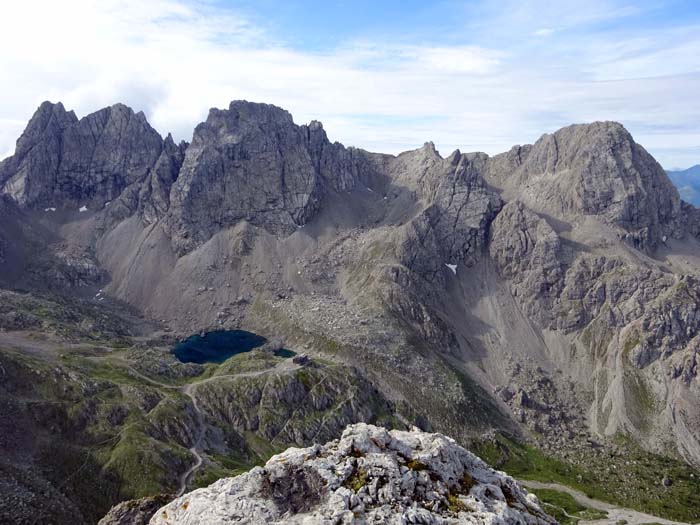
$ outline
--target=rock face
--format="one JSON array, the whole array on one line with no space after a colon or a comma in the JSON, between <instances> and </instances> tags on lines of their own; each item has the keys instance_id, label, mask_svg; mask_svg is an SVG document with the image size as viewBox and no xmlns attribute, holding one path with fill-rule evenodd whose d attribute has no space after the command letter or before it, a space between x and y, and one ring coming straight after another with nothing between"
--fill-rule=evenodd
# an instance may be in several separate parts
<instances>
[{"instance_id":1,"label":"rock face","mask_svg":"<svg viewBox=\"0 0 700 525\"><path fill-rule=\"evenodd\" d=\"M503 186L517 189L520 198L534 210L556 217L573 218L584 216L596 216L617 229L628 244L639 248L654 250L663 237L680 236L683 231L681 208L678 192L661 167L644 149L636 143L622 125L614 122L597 122L589 125L574 125L544 136L532 146L518 147L508 153L497 157L492 164L490 176Z\"/></svg>"},{"instance_id":2,"label":"rock face","mask_svg":"<svg viewBox=\"0 0 700 525\"><path fill-rule=\"evenodd\" d=\"M548 223L526 207L522 202L516 200L507 204L491 225L489 249L492 258L503 275L513 283L514 294L520 298L527 309L527 314L544 321L550 320L552 299L562 292L563 280L562 261L565 253L560 238Z\"/></svg>"},{"instance_id":3,"label":"rock face","mask_svg":"<svg viewBox=\"0 0 700 525\"><path fill-rule=\"evenodd\" d=\"M77 209L84 206L91 209L101 209L106 203L118 197L128 185L144 179L160 156L163 145L161 137L148 123L143 113L137 113L122 104L111 105L78 121L73 112L66 112L62 105L45 102L40 106L17 144L15 155L4 161L0 169L0 182L4 183L3 190L20 203L32 208L45 208L52 207Z\"/></svg>"},{"instance_id":4,"label":"rock face","mask_svg":"<svg viewBox=\"0 0 700 525\"><path fill-rule=\"evenodd\" d=\"M185 154L188 144L183 142L177 146L174 142L172 136L168 135L163 144L163 149L153 169L144 183L139 189L138 198L139 213L147 224L154 223L167 212L170 207L170 192L173 184L177 178L183 163Z\"/></svg>"},{"instance_id":5,"label":"rock face","mask_svg":"<svg viewBox=\"0 0 700 525\"><path fill-rule=\"evenodd\" d=\"M73 112L67 112L61 103L55 105L45 101L37 110L21 136L17 141L15 154L0 163L0 184L4 193L10 194L17 201L26 204L46 198L53 188L60 164L62 147L62 135L66 128L76 124L78 120Z\"/></svg>"},{"instance_id":6,"label":"rock face","mask_svg":"<svg viewBox=\"0 0 700 525\"><path fill-rule=\"evenodd\" d=\"M245 220L272 233L287 235L308 222L319 209L325 175L327 184L333 188L352 188L356 174L352 154L339 145L331 145L319 123L314 122L307 126L296 126L289 113L275 106L238 101L232 103L227 110L212 109L206 121L196 127L192 141L187 150L177 182L173 185L168 226L178 251L188 251L205 241L221 229Z\"/></svg>"},{"instance_id":7,"label":"rock face","mask_svg":"<svg viewBox=\"0 0 700 525\"><path fill-rule=\"evenodd\" d=\"M189 525L210 523L231 524L244 522L252 524L286 523L293 524L372 523L403 524L408 523L441 524L501 523L554 524L555 520L542 511L536 497L527 493L509 476L491 469L481 460L445 436L417 431L392 431L364 424L347 427L340 440L303 449L292 448L270 459L266 464L238 477L220 480L206 488L184 495L157 511L150 521L152 525Z\"/></svg>"},{"instance_id":8,"label":"rock face","mask_svg":"<svg viewBox=\"0 0 700 525\"><path fill-rule=\"evenodd\" d=\"M486 244L489 225L498 212L502 203L497 194L489 189L480 173L484 167L487 157L482 154L463 154L456 150L449 158L442 159L430 144L419 152L432 160L421 174L418 187L425 207L420 215L409 224L402 263L429 279L444 268L445 262L462 262L471 260L480 253Z\"/></svg>"},{"instance_id":9,"label":"rock face","mask_svg":"<svg viewBox=\"0 0 700 525\"><path fill-rule=\"evenodd\" d=\"M305 143L304 132L294 124L290 114L274 106L232 103L228 110L211 109L207 121L197 127L185 157L180 176L172 191L171 227L178 244L184 247L208 239L215 231L244 219L275 232L289 232L305 223L318 207L318 177Z\"/></svg>"}]
</instances>

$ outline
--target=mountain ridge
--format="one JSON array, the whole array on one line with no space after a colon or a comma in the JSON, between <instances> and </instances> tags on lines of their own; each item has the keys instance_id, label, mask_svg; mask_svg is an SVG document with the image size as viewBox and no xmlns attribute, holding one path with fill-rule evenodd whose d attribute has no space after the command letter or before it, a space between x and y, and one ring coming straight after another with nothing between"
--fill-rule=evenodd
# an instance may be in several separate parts
<instances>
[{"instance_id":1,"label":"mountain ridge","mask_svg":"<svg viewBox=\"0 0 700 525\"><path fill-rule=\"evenodd\" d=\"M234 100L227 109L215 109L195 129L191 144L164 139L140 115L120 105L77 120L60 105L40 107L18 144L18 153L0 164L0 189L14 222L0 225L0 269L15 269L3 285L80 297L92 305L106 299L125 302L179 337L213 329L243 329L280 338L292 349L357 370L358 381L376 385L376 398L391 408L391 418L448 434L461 443L495 432L513 435L576 465L595 442L606 450L622 435L647 450L700 466L700 384L697 373L700 321L700 219L695 208L683 203L664 170L618 122L572 125L496 156L456 151L443 159L432 143L398 155L374 153L330 142L320 122L297 126L288 112L273 106ZM205 420L213 425L232 410L231 400L216 397L218 405L205 405ZM237 440L262 426L254 417L243 425L235 418ZM298 445L308 445L315 420L296 433ZM365 417L372 412L352 408L351 417ZM203 450L215 464L213 448Z\"/></svg>"}]
</instances>

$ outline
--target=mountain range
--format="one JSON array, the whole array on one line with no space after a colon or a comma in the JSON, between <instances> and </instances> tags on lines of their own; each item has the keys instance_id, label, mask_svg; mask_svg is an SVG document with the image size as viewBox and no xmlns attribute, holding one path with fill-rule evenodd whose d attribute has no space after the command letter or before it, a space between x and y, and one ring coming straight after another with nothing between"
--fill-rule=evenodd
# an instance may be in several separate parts
<instances>
[{"instance_id":1,"label":"mountain range","mask_svg":"<svg viewBox=\"0 0 700 525\"><path fill-rule=\"evenodd\" d=\"M339 437L346 424L362 422L439 431L506 467L545 456L555 478L587 490L605 486L606 497L675 519L697 520L700 455L700 309L700 211L680 197L668 174L620 123L602 122L569 126L496 156L456 151L444 156L431 144L397 155L373 153L330 141L320 121L298 126L287 111L272 105L235 101L226 109L212 109L187 143L161 137L139 113L119 103L79 119L61 104L42 103L17 141L15 154L0 163L0 328L0 386L4 393L0 442L11 452L2 459L5 489L14 495L0 511L7 521L21 508L34 517L46 511L59 523L92 522L120 500L180 492L262 461L288 445L305 446ZM167 346L194 333L246 329L312 359L314 367L300 367L261 351L204 366L176 362Z\"/></svg>"},{"instance_id":2,"label":"mountain range","mask_svg":"<svg viewBox=\"0 0 700 525\"><path fill-rule=\"evenodd\" d=\"M667 172L672 182L676 185L683 200L696 206L700 205L700 165L696 165L684 170L668 170Z\"/></svg>"}]
</instances>

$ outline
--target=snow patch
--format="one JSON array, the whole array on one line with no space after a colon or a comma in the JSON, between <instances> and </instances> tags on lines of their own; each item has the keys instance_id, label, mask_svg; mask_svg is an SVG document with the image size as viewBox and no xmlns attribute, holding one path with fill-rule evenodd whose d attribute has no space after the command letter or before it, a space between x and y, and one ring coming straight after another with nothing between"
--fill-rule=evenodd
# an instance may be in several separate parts
<instances>
[{"instance_id":1,"label":"snow patch","mask_svg":"<svg viewBox=\"0 0 700 525\"><path fill-rule=\"evenodd\" d=\"M55 212L56 210L56 208L54 207L48 207L50 208L45 208L44 211L47 212Z\"/></svg>"},{"instance_id":2,"label":"snow patch","mask_svg":"<svg viewBox=\"0 0 700 525\"><path fill-rule=\"evenodd\" d=\"M456 276L457 272L457 266L458 265L454 264L445 263L445 267L446 265Z\"/></svg>"},{"instance_id":3,"label":"snow patch","mask_svg":"<svg viewBox=\"0 0 700 525\"><path fill-rule=\"evenodd\" d=\"M79 208L79 212L86 212L88 210L87 206L83 206Z\"/></svg>"}]
</instances>

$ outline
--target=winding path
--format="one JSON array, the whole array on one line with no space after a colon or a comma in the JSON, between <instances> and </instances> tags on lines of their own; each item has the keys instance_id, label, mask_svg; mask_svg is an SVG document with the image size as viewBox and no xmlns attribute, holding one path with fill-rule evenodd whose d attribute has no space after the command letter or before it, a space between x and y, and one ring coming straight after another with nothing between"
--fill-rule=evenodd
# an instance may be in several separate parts
<instances>
[{"instance_id":1,"label":"winding path","mask_svg":"<svg viewBox=\"0 0 700 525\"><path fill-rule=\"evenodd\" d=\"M177 494L178 497L183 495L186 491L188 482L191 477L203 464L203 458L199 452L198 449L205 432L205 426L204 417L199 405L196 397L193 392L193 387L198 383L192 383L187 385L181 390L184 395L188 396L191 400L198 426L197 433L193 446L188 449L195 456L196 460L194 464L185 472L181 475L179 480L180 484Z\"/></svg>"},{"instance_id":2,"label":"winding path","mask_svg":"<svg viewBox=\"0 0 700 525\"><path fill-rule=\"evenodd\" d=\"M273 372L292 371L302 367L293 363L289 360L284 360L272 368L234 374L216 375L189 383L183 386L163 383L147 376L133 368L128 362L124 361L129 372L144 381L159 387L181 392L191 400L197 423L197 430L195 440L189 451L195 456L195 463L179 476L179 487L177 493L178 498L186 492L188 483L197 470L202 467L204 459L199 450L201 442L205 434L206 425L204 415L198 403L196 395L196 388L203 384L223 379L229 379L245 377L254 377Z\"/></svg>"},{"instance_id":3,"label":"winding path","mask_svg":"<svg viewBox=\"0 0 700 525\"><path fill-rule=\"evenodd\" d=\"M567 486L556 483L547 483L535 481L523 480L518 480L520 484L530 489L550 489L567 493L573 497L578 503L587 507L607 512L608 516L607 518L593 520L580 520L578 525L614 525L622 520L626 521L629 525L640 525L653 523L664 525L690 525L683 522L672 521L634 510L620 507L606 502L590 498L583 493Z\"/></svg>"}]
</instances>

